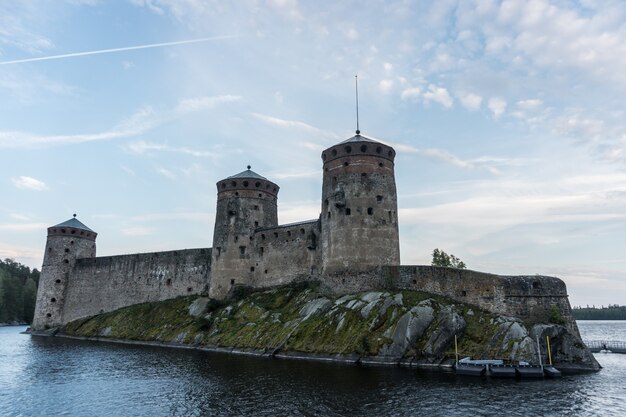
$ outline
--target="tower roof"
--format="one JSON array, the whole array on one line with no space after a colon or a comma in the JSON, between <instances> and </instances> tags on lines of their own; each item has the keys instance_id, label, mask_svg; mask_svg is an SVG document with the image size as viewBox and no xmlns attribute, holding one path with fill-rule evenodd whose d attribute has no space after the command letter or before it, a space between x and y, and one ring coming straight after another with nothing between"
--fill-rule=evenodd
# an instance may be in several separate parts
<instances>
[{"instance_id":1,"label":"tower roof","mask_svg":"<svg viewBox=\"0 0 626 417\"><path fill-rule=\"evenodd\" d=\"M52 227L69 227L73 228L87 231L96 233L74 217L73 218Z\"/></svg>"},{"instance_id":2,"label":"tower roof","mask_svg":"<svg viewBox=\"0 0 626 417\"><path fill-rule=\"evenodd\" d=\"M343 144L355 142L366 142L380 144L378 143L382 143L359 134L356 134L356 135L344 141L339 143L339 144Z\"/></svg>"},{"instance_id":3,"label":"tower roof","mask_svg":"<svg viewBox=\"0 0 626 417\"><path fill-rule=\"evenodd\" d=\"M246 170L242 172L232 176L227 177L227 179L244 178L250 178L267 180L268 179L258 174L250 169L252 167L248 166Z\"/></svg>"}]
</instances>

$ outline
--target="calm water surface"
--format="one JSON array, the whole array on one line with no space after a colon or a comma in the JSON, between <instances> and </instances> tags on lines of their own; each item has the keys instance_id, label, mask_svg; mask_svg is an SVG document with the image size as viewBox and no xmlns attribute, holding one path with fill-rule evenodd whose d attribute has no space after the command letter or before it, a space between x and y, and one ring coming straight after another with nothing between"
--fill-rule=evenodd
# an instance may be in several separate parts
<instances>
[{"instance_id":1,"label":"calm water surface","mask_svg":"<svg viewBox=\"0 0 626 417\"><path fill-rule=\"evenodd\" d=\"M626 355L596 354L604 369L598 373L564 377L560 380L515 381L463 378L448 373L389 368L369 368L310 362L279 360L152 347L143 347L36 337L18 334L26 327L0 327L0 416L202 416L206 415L393 416L425 415L432 416L467 415L570 415L626 416ZM578 322L584 339L626 340L626 322Z\"/></svg>"}]
</instances>

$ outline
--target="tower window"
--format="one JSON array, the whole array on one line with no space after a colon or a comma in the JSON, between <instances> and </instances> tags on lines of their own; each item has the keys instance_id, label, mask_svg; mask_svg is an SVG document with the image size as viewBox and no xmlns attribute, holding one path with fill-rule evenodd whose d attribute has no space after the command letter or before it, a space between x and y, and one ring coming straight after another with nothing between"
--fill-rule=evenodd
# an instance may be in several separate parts
<instances>
[{"instance_id":1,"label":"tower window","mask_svg":"<svg viewBox=\"0 0 626 417\"><path fill-rule=\"evenodd\" d=\"M187 287L187 292L192 292L192 287Z\"/></svg>"},{"instance_id":2,"label":"tower window","mask_svg":"<svg viewBox=\"0 0 626 417\"><path fill-rule=\"evenodd\" d=\"M351 216L351 210L350 208L346 208L345 210L345 214L349 216L350 214Z\"/></svg>"},{"instance_id":3,"label":"tower window","mask_svg":"<svg viewBox=\"0 0 626 417\"><path fill-rule=\"evenodd\" d=\"M376 197L377 203L380 203L378 204L382 203L383 199L383 196L381 195L377 195Z\"/></svg>"},{"instance_id":4,"label":"tower window","mask_svg":"<svg viewBox=\"0 0 626 417\"><path fill-rule=\"evenodd\" d=\"M254 224L255 227L258 227L259 224L258 221L255 221Z\"/></svg>"},{"instance_id":5,"label":"tower window","mask_svg":"<svg viewBox=\"0 0 626 417\"><path fill-rule=\"evenodd\" d=\"M392 150L388 151L388 156L391 157L393 156L393 152L391 151Z\"/></svg>"},{"instance_id":6,"label":"tower window","mask_svg":"<svg viewBox=\"0 0 626 417\"><path fill-rule=\"evenodd\" d=\"M222 183L221 186L222 190L223 189L226 187L226 183Z\"/></svg>"},{"instance_id":7,"label":"tower window","mask_svg":"<svg viewBox=\"0 0 626 417\"><path fill-rule=\"evenodd\" d=\"M252 266L250 268L250 272L254 272L255 268L256 267Z\"/></svg>"},{"instance_id":8,"label":"tower window","mask_svg":"<svg viewBox=\"0 0 626 417\"><path fill-rule=\"evenodd\" d=\"M374 214L373 213L373 209L374 208L370 207L367 209L367 214L370 215Z\"/></svg>"},{"instance_id":9,"label":"tower window","mask_svg":"<svg viewBox=\"0 0 626 417\"><path fill-rule=\"evenodd\" d=\"M349 161L346 161L346 163L345 161L343 165L345 166L349 166Z\"/></svg>"},{"instance_id":10,"label":"tower window","mask_svg":"<svg viewBox=\"0 0 626 417\"><path fill-rule=\"evenodd\" d=\"M367 177L367 173L361 173L361 175L362 179L366 179Z\"/></svg>"},{"instance_id":11,"label":"tower window","mask_svg":"<svg viewBox=\"0 0 626 417\"><path fill-rule=\"evenodd\" d=\"M259 206L258 205L254 205L254 210L259 210Z\"/></svg>"},{"instance_id":12,"label":"tower window","mask_svg":"<svg viewBox=\"0 0 626 417\"><path fill-rule=\"evenodd\" d=\"M215 248L217 252L217 257L218 255L218 258L221 253L221 247L217 247Z\"/></svg>"},{"instance_id":13,"label":"tower window","mask_svg":"<svg viewBox=\"0 0 626 417\"><path fill-rule=\"evenodd\" d=\"M61 283L61 280L60 279L56 279L55 281L57 284Z\"/></svg>"},{"instance_id":14,"label":"tower window","mask_svg":"<svg viewBox=\"0 0 626 417\"><path fill-rule=\"evenodd\" d=\"M243 181L243 183L244 187L248 187L249 184L248 181Z\"/></svg>"},{"instance_id":15,"label":"tower window","mask_svg":"<svg viewBox=\"0 0 626 417\"><path fill-rule=\"evenodd\" d=\"M239 196L239 192L235 192L235 196Z\"/></svg>"},{"instance_id":16,"label":"tower window","mask_svg":"<svg viewBox=\"0 0 626 417\"><path fill-rule=\"evenodd\" d=\"M231 286L235 284L235 280L233 278L232 280L231 278L230 283Z\"/></svg>"},{"instance_id":17,"label":"tower window","mask_svg":"<svg viewBox=\"0 0 626 417\"><path fill-rule=\"evenodd\" d=\"M332 150L332 155L335 156L337 155L337 150L335 149Z\"/></svg>"},{"instance_id":18,"label":"tower window","mask_svg":"<svg viewBox=\"0 0 626 417\"><path fill-rule=\"evenodd\" d=\"M345 148L345 152L349 154L349 152L350 154L352 150L351 146L346 146Z\"/></svg>"},{"instance_id":19,"label":"tower window","mask_svg":"<svg viewBox=\"0 0 626 417\"><path fill-rule=\"evenodd\" d=\"M261 239L264 240L265 240L265 234L261 234Z\"/></svg>"},{"instance_id":20,"label":"tower window","mask_svg":"<svg viewBox=\"0 0 626 417\"><path fill-rule=\"evenodd\" d=\"M54 303L55 301L56 303L56 297L55 299L54 297L49 300Z\"/></svg>"},{"instance_id":21,"label":"tower window","mask_svg":"<svg viewBox=\"0 0 626 417\"><path fill-rule=\"evenodd\" d=\"M381 167L383 167L385 165L381 162L379 162L378 166Z\"/></svg>"},{"instance_id":22,"label":"tower window","mask_svg":"<svg viewBox=\"0 0 626 417\"><path fill-rule=\"evenodd\" d=\"M268 272L267 268L266 270L265 268L264 273L267 274Z\"/></svg>"},{"instance_id":23,"label":"tower window","mask_svg":"<svg viewBox=\"0 0 626 417\"><path fill-rule=\"evenodd\" d=\"M65 248L65 253L69 253L69 248Z\"/></svg>"},{"instance_id":24,"label":"tower window","mask_svg":"<svg viewBox=\"0 0 626 417\"><path fill-rule=\"evenodd\" d=\"M260 256L263 256L264 252L264 247L260 247Z\"/></svg>"},{"instance_id":25,"label":"tower window","mask_svg":"<svg viewBox=\"0 0 626 417\"><path fill-rule=\"evenodd\" d=\"M291 234L291 231L287 231L287 234L290 238Z\"/></svg>"},{"instance_id":26,"label":"tower window","mask_svg":"<svg viewBox=\"0 0 626 417\"><path fill-rule=\"evenodd\" d=\"M235 236L234 239L235 242L238 242L238 236Z\"/></svg>"},{"instance_id":27,"label":"tower window","mask_svg":"<svg viewBox=\"0 0 626 417\"><path fill-rule=\"evenodd\" d=\"M69 263L69 260L68 259L64 259L64 261L63 262L67 264Z\"/></svg>"},{"instance_id":28,"label":"tower window","mask_svg":"<svg viewBox=\"0 0 626 417\"><path fill-rule=\"evenodd\" d=\"M258 180L255 184L255 187L258 188L259 188L261 184Z\"/></svg>"},{"instance_id":29,"label":"tower window","mask_svg":"<svg viewBox=\"0 0 626 417\"><path fill-rule=\"evenodd\" d=\"M169 286L171 286L172 282L172 281L169 277L166 281L166 285Z\"/></svg>"},{"instance_id":30,"label":"tower window","mask_svg":"<svg viewBox=\"0 0 626 417\"><path fill-rule=\"evenodd\" d=\"M232 181L231 184L233 187L236 187L237 185L236 181Z\"/></svg>"},{"instance_id":31,"label":"tower window","mask_svg":"<svg viewBox=\"0 0 626 417\"><path fill-rule=\"evenodd\" d=\"M240 255L245 255L246 246L245 248L245 246L241 246L239 247L240 253Z\"/></svg>"},{"instance_id":32,"label":"tower window","mask_svg":"<svg viewBox=\"0 0 626 417\"><path fill-rule=\"evenodd\" d=\"M367 146L365 145L361 145L360 149L362 153L363 152L367 152Z\"/></svg>"},{"instance_id":33,"label":"tower window","mask_svg":"<svg viewBox=\"0 0 626 417\"><path fill-rule=\"evenodd\" d=\"M305 234L305 229L303 228L300 229L301 234Z\"/></svg>"},{"instance_id":34,"label":"tower window","mask_svg":"<svg viewBox=\"0 0 626 417\"><path fill-rule=\"evenodd\" d=\"M261 192L260 194L259 192L258 197L261 198L262 196Z\"/></svg>"},{"instance_id":35,"label":"tower window","mask_svg":"<svg viewBox=\"0 0 626 417\"><path fill-rule=\"evenodd\" d=\"M277 238L278 238L278 233L276 232L274 232L274 237Z\"/></svg>"},{"instance_id":36,"label":"tower window","mask_svg":"<svg viewBox=\"0 0 626 417\"><path fill-rule=\"evenodd\" d=\"M381 154L382 152L382 147L378 146L376 149L376 153Z\"/></svg>"},{"instance_id":37,"label":"tower window","mask_svg":"<svg viewBox=\"0 0 626 417\"><path fill-rule=\"evenodd\" d=\"M50 312L49 314L48 312L46 315L47 318L50 318L51 316Z\"/></svg>"},{"instance_id":38,"label":"tower window","mask_svg":"<svg viewBox=\"0 0 626 417\"><path fill-rule=\"evenodd\" d=\"M331 218L331 213L329 210L327 213L327 218Z\"/></svg>"},{"instance_id":39,"label":"tower window","mask_svg":"<svg viewBox=\"0 0 626 417\"><path fill-rule=\"evenodd\" d=\"M323 161L325 161L327 157L325 153L321 155L323 156L322 157Z\"/></svg>"}]
</instances>

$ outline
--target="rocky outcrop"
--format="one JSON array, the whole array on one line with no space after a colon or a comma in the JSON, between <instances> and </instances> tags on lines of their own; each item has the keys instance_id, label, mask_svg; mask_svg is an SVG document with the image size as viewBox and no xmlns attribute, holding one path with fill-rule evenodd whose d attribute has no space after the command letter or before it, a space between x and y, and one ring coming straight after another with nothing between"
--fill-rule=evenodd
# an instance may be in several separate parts
<instances>
[{"instance_id":1,"label":"rocky outcrop","mask_svg":"<svg viewBox=\"0 0 626 417\"><path fill-rule=\"evenodd\" d=\"M546 336L550 337L553 363L561 369L597 370L599 366L580 338L564 325L552 323L527 323L517 318L495 315L472 306L422 292L410 291L387 292L375 291L347 295L337 298L318 293L315 288L291 288L287 287L249 294L244 298L227 304L201 297L187 297L156 303L143 304L73 322L63 328L62 333L67 335L130 340L151 341L196 346L202 348L228 349L276 356L332 358L337 360L370 363L439 365L452 363L455 357L454 342L456 337L460 355L481 359L493 358L534 363L547 362ZM537 342L542 356L539 360Z\"/></svg>"}]
</instances>

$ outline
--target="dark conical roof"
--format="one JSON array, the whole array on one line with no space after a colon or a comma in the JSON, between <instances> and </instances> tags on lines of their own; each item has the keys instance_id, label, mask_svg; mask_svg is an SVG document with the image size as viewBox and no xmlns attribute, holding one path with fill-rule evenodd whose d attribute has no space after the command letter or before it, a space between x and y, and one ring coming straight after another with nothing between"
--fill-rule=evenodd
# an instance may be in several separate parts
<instances>
[{"instance_id":1,"label":"dark conical roof","mask_svg":"<svg viewBox=\"0 0 626 417\"><path fill-rule=\"evenodd\" d=\"M340 143L340 144L344 144L354 142L361 142L378 143L382 143L375 140L371 139L359 134L356 134L356 135Z\"/></svg>"},{"instance_id":2,"label":"dark conical roof","mask_svg":"<svg viewBox=\"0 0 626 417\"><path fill-rule=\"evenodd\" d=\"M268 179L260 175L248 168L248 169L238 174L229 177L226 179L245 178L250 178L267 180Z\"/></svg>"},{"instance_id":3,"label":"dark conical roof","mask_svg":"<svg viewBox=\"0 0 626 417\"><path fill-rule=\"evenodd\" d=\"M87 231L96 233L74 217L66 221L52 227L69 227Z\"/></svg>"}]
</instances>

